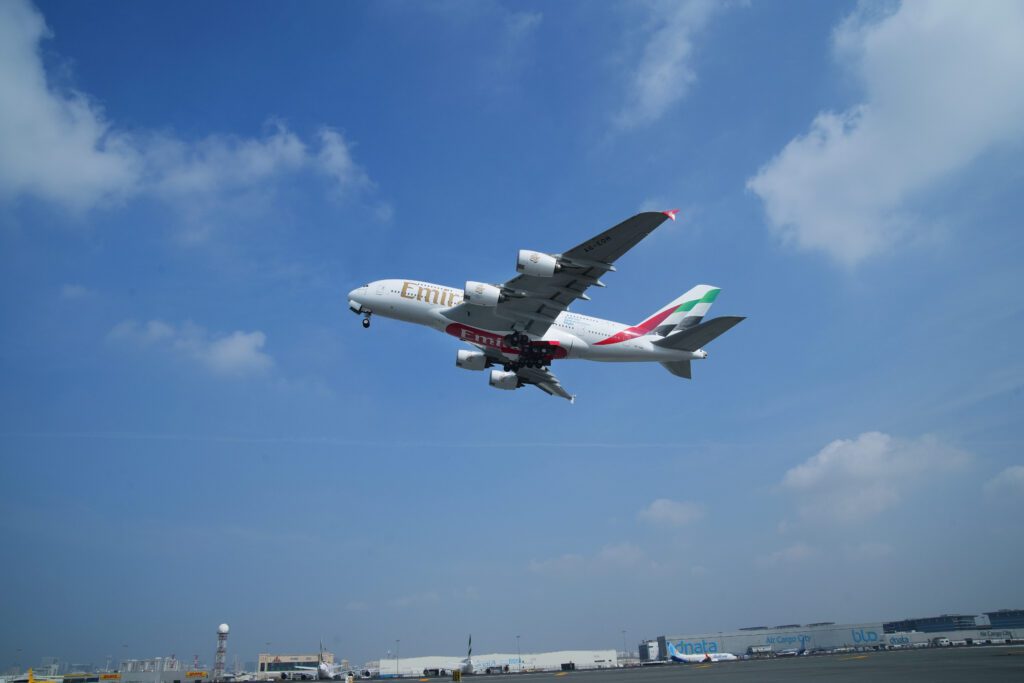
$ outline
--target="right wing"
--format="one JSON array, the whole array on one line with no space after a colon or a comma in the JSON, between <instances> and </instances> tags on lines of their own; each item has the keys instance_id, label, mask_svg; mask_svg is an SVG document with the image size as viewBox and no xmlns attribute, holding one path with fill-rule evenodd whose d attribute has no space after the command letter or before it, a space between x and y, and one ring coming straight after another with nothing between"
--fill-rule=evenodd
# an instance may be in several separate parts
<instances>
[{"instance_id":1,"label":"right wing","mask_svg":"<svg viewBox=\"0 0 1024 683\"><path fill-rule=\"evenodd\" d=\"M601 276L614 269L613 263L669 218L675 218L675 211L640 213L561 254L552 254L557 260L559 269L549 277L521 274L504 283L501 287L504 299L491 308L473 305L465 302L444 311L444 315L454 321L490 330L517 330L540 338L559 315L578 299L588 299L585 293L590 286L605 286L600 281Z\"/></svg>"}]
</instances>

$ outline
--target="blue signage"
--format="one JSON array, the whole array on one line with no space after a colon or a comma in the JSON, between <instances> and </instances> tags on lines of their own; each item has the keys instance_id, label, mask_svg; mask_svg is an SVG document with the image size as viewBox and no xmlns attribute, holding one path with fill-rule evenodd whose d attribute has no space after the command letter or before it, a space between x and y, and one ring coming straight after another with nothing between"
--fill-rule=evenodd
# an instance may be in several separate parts
<instances>
[{"instance_id":1,"label":"blue signage","mask_svg":"<svg viewBox=\"0 0 1024 683\"><path fill-rule=\"evenodd\" d=\"M812 639L812 636L804 634L797 634L793 635L788 635L770 636L766 637L766 643L770 645L782 645L797 646L801 649L805 649L806 643Z\"/></svg>"},{"instance_id":2,"label":"blue signage","mask_svg":"<svg viewBox=\"0 0 1024 683\"><path fill-rule=\"evenodd\" d=\"M852 638L854 643L873 643L878 642L879 638L877 632L872 630L856 629L852 629L851 632Z\"/></svg>"},{"instance_id":3,"label":"blue signage","mask_svg":"<svg viewBox=\"0 0 1024 683\"><path fill-rule=\"evenodd\" d=\"M707 641L702 639L700 642L693 642L679 641L675 647L680 653L689 655L696 654L716 653L719 652L719 646L717 641Z\"/></svg>"}]
</instances>

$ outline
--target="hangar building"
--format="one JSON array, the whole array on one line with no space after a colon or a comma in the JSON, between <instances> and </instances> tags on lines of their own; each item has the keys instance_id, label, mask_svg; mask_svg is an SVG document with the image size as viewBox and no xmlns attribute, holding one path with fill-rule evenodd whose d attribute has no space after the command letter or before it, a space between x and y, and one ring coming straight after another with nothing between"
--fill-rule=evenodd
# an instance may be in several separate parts
<instances>
[{"instance_id":1,"label":"hangar building","mask_svg":"<svg viewBox=\"0 0 1024 683\"><path fill-rule=\"evenodd\" d=\"M500 653L476 655L471 658L475 673L485 673L489 668L498 671L519 672L560 670L565 665L571 664L576 669L616 668L618 664L617 652L613 650L570 650L521 655ZM442 670L449 671L458 667L463 658L456 656L427 656L396 659L381 659L378 664L379 678L393 678L397 676L419 676L430 670Z\"/></svg>"},{"instance_id":2,"label":"hangar building","mask_svg":"<svg viewBox=\"0 0 1024 683\"><path fill-rule=\"evenodd\" d=\"M684 654L727 653L739 655L770 654L788 650L822 650L849 647L872 647L894 644L906 645L915 642L927 642L926 634L886 633L880 622L873 622L853 624L836 624L832 622L820 622L806 625L790 624L773 627L761 626L745 628L728 632L659 636L656 649L649 643L641 644L640 650L641 660L649 661L655 659L668 660L667 642L671 641L677 650Z\"/></svg>"}]
</instances>

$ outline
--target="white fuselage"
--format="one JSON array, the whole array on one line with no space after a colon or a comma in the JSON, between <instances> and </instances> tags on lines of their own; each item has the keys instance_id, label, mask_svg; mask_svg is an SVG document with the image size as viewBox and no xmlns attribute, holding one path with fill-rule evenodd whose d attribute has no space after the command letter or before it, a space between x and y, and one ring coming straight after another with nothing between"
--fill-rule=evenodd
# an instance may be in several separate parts
<instances>
[{"instance_id":1,"label":"white fuselage","mask_svg":"<svg viewBox=\"0 0 1024 683\"><path fill-rule=\"evenodd\" d=\"M444 315L445 310L462 303L463 289L412 280L389 279L376 281L350 292L349 300L360 307L362 312L431 327L479 347L493 347L508 355L516 355L516 349L504 345L503 336L511 330L511 323L507 328L479 327L455 322ZM660 347L652 343L662 337L651 335L635 335L629 325L566 311L558 316L539 341L556 343L561 351L555 358L582 359L607 362L668 362L706 358L704 350L688 351Z\"/></svg>"}]
</instances>

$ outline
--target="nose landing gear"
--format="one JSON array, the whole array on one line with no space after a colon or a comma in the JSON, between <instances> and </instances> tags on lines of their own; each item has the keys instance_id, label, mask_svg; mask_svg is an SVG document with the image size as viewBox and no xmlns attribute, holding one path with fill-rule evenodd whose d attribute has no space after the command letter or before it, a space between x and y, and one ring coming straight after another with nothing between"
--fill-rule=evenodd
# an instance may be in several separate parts
<instances>
[{"instance_id":1,"label":"nose landing gear","mask_svg":"<svg viewBox=\"0 0 1024 683\"><path fill-rule=\"evenodd\" d=\"M368 312L367 314L366 312L362 321L362 325L365 329L370 327L370 318L371 314Z\"/></svg>"}]
</instances>

